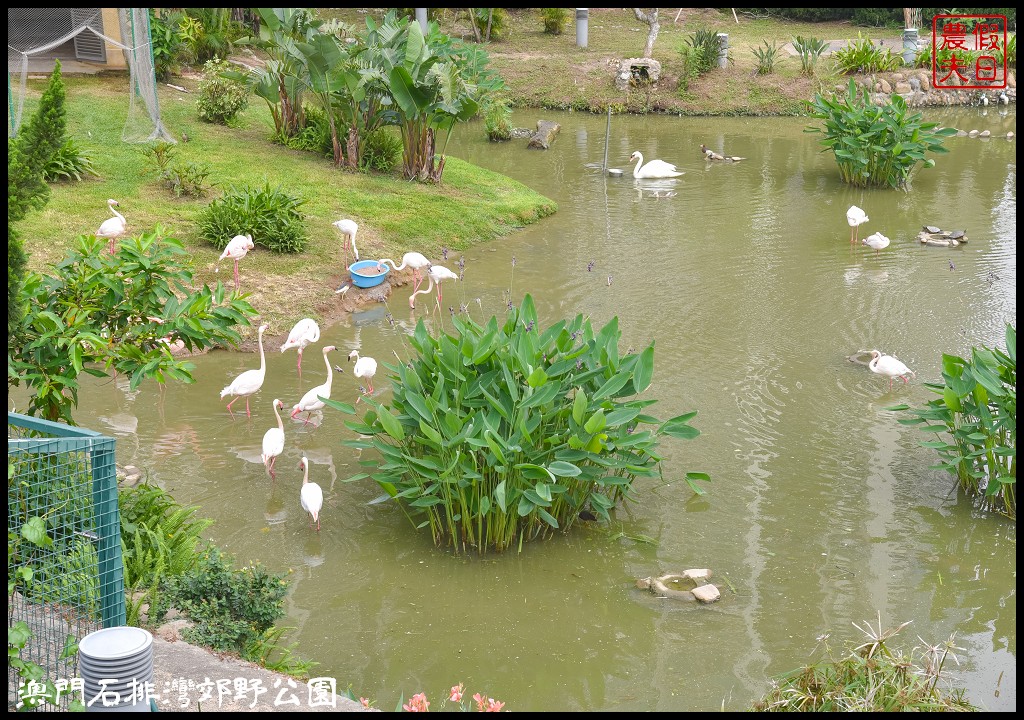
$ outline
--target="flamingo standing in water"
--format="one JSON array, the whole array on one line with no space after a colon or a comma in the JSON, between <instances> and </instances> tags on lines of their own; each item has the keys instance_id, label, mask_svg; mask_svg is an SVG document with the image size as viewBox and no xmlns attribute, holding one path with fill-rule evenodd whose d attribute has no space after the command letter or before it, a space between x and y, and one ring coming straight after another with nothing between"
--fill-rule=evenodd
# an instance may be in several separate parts
<instances>
[{"instance_id":1,"label":"flamingo standing in water","mask_svg":"<svg viewBox=\"0 0 1024 720\"><path fill-rule=\"evenodd\" d=\"M231 406L242 396L246 397L247 417L251 417L249 402L249 397L261 389L265 379L266 371L264 348L262 339L264 332L269 328L265 323L258 328L258 341L260 352L260 368L245 371L221 391L220 397L223 398L229 395L235 395L234 399L228 403L227 408L232 418Z\"/></svg>"},{"instance_id":2,"label":"flamingo standing in water","mask_svg":"<svg viewBox=\"0 0 1024 720\"><path fill-rule=\"evenodd\" d=\"M277 457L283 452L285 440L283 421L278 410L284 408L283 402L279 399L275 399L273 405L275 415L277 419L278 427L267 429L262 442L262 448L261 459L267 468L272 478L275 477L273 467Z\"/></svg>"},{"instance_id":3,"label":"flamingo standing in water","mask_svg":"<svg viewBox=\"0 0 1024 720\"><path fill-rule=\"evenodd\" d=\"M217 263L226 259L232 259L234 262L234 277L236 292L239 286L239 281L238 262L250 251L254 249L254 245L251 234L245 235L237 235L229 241ZM219 272L219 265L216 271Z\"/></svg>"},{"instance_id":4,"label":"flamingo standing in water","mask_svg":"<svg viewBox=\"0 0 1024 720\"><path fill-rule=\"evenodd\" d=\"M108 251L111 255L116 252L115 245L116 240L124 235L127 230L127 224L124 216L114 209L120 203L113 199L108 199L107 204L109 209L113 216L102 223L95 234L97 238L105 238L109 240Z\"/></svg>"},{"instance_id":5,"label":"flamingo standing in water","mask_svg":"<svg viewBox=\"0 0 1024 720\"><path fill-rule=\"evenodd\" d=\"M344 235L343 244L343 258L347 269L349 265L348 259L348 244L351 243L354 256L356 261L360 260L355 240L358 225L350 219L341 219L331 223Z\"/></svg>"},{"instance_id":6,"label":"flamingo standing in water","mask_svg":"<svg viewBox=\"0 0 1024 720\"><path fill-rule=\"evenodd\" d=\"M323 505L323 492L321 487L315 482L310 482L308 478L309 472L309 462L306 457L302 457L300 463L300 467L303 471L303 481L300 492L300 505L310 516L312 520L316 522L318 533L320 530L320 524L319 515Z\"/></svg>"},{"instance_id":7,"label":"flamingo standing in water","mask_svg":"<svg viewBox=\"0 0 1024 720\"><path fill-rule=\"evenodd\" d=\"M889 377L889 390L892 391L892 383L894 378L899 377L903 380L905 384L909 382L906 376L908 374L916 378L916 374L903 363L895 357L883 354L877 350L871 350L872 359L868 364L871 371L877 374L885 375Z\"/></svg>"},{"instance_id":8,"label":"flamingo standing in water","mask_svg":"<svg viewBox=\"0 0 1024 720\"><path fill-rule=\"evenodd\" d=\"M372 380L377 370L377 361L370 357L361 357L356 349L349 354L349 359L356 361L353 370L353 375L357 378L367 378L368 386L368 392L371 396L373 392Z\"/></svg>"},{"instance_id":9,"label":"flamingo standing in water","mask_svg":"<svg viewBox=\"0 0 1024 720\"><path fill-rule=\"evenodd\" d=\"M296 347L298 355L298 361L297 365L298 371L301 375L301 364L303 349L310 344L319 340L320 336L320 328L316 321L310 318L304 318L297 323L291 331L286 341L281 347L282 353L291 348Z\"/></svg>"},{"instance_id":10,"label":"flamingo standing in water","mask_svg":"<svg viewBox=\"0 0 1024 720\"><path fill-rule=\"evenodd\" d=\"M890 243L890 239L879 232L876 232L862 240L862 244L874 249L876 250L876 257L880 250L886 248Z\"/></svg>"},{"instance_id":11,"label":"flamingo standing in water","mask_svg":"<svg viewBox=\"0 0 1024 720\"><path fill-rule=\"evenodd\" d=\"M423 254L416 252L408 252L403 255L401 265L396 265L394 261L390 259L383 259L379 260L380 265L390 263L392 267L395 271L401 270L407 267L411 268L413 272L414 286L413 292L419 289L423 279L420 271L431 266L430 262Z\"/></svg>"},{"instance_id":12,"label":"flamingo standing in water","mask_svg":"<svg viewBox=\"0 0 1024 720\"><path fill-rule=\"evenodd\" d=\"M307 414L304 426L308 423L313 411L322 409L326 404L317 397L330 398L333 376L333 370L327 356L329 352L335 350L336 346L325 346L322 351L328 374L326 382L307 391L293 409L290 417L294 420L299 413L306 412Z\"/></svg>"},{"instance_id":13,"label":"flamingo standing in water","mask_svg":"<svg viewBox=\"0 0 1024 720\"><path fill-rule=\"evenodd\" d=\"M855 243L857 239L858 229L859 225L866 223L869 219L865 211L853 204L847 211L846 215L848 224L851 226L851 243Z\"/></svg>"},{"instance_id":14,"label":"flamingo standing in water","mask_svg":"<svg viewBox=\"0 0 1024 720\"><path fill-rule=\"evenodd\" d=\"M442 296L441 289L441 281L448 280L458 281L458 275L446 267L438 265L429 265L427 269L427 274L429 279L429 283L427 288L413 292L410 298L410 307L415 309L415 295L420 294L429 293L433 288L436 282L437 288L437 298L438 306L440 309Z\"/></svg>"}]
</instances>

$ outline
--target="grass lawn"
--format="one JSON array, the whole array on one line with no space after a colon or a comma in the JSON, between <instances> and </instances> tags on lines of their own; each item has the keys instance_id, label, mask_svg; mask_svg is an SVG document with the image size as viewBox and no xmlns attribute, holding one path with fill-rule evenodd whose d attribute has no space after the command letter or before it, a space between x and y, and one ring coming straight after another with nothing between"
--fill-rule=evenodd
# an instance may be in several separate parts
<instances>
[{"instance_id":1,"label":"grass lawn","mask_svg":"<svg viewBox=\"0 0 1024 720\"><path fill-rule=\"evenodd\" d=\"M334 168L329 159L271 143L272 120L266 102L254 98L234 128L199 121L193 95L159 85L161 115L165 125L176 139L187 133L189 141L176 144L174 162L206 164L213 187L204 199L179 198L157 181L153 163L143 152L144 145L123 143L121 136L128 110L127 76L113 73L93 76L65 75L69 133L92 158L101 177L51 185L51 200L41 212L31 212L19 226L30 256L30 269L45 271L46 265L59 261L78 235L93 233L109 215L105 200L116 199L132 233L164 227L192 253L197 282L232 281L232 263L225 261L219 274L213 273L220 251L200 237L197 216L210 200L231 186L271 186L303 198L309 242L303 254L279 255L259 246L240 262L241 288L274 334L285 335L300 317L328 318L351 307L356 297L342 299L333 292L348 275L343 269L341 235L330 223L346 216L360 225L356 240L362 258L400 257L412 249L437 258L443 246L458 251L501 236L556 211L556 203L509 178L449 157L440 186L405 181L399 174L354 173ZM47 80L32 79L24 116L29 118ZM172 82L194 90L197 78L175 78ZM242 334L254 338L254 328Z\"/></svg>"}]
</instances>

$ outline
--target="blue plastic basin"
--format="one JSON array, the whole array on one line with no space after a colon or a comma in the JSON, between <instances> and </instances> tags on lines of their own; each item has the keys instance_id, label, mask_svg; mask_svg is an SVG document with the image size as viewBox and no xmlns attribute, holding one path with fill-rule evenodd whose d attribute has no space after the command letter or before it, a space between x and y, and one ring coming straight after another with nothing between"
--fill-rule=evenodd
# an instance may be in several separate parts
<instances>
[{"instance_id":1,"label":"blue plastic basin","mask_svg":"<svg viewBox=\"0 0 1024 720\"><path fill-rule=\"evenodd\" d=\"M375 271L378 265L378 260L360 260L348 266L353 283L358 287L365 288L373 287L382 283L387 275L390 271L390 267L386 264L383 265L384 271L378 274ZM373 274L368 274L361 271L367 269L374 270Z\"/></svg>"}]
</instances>

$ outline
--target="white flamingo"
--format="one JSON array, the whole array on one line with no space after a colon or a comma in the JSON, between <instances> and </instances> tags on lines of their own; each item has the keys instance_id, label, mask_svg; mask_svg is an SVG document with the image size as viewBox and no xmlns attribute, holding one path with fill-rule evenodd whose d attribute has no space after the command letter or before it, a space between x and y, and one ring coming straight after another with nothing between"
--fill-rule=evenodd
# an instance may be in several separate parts
<instances>
[{"instance_id":1,"label":"white flamingo","mask_svg":"<svg viewBox=\"0 0 1024 720\"><path fill-rule=\"evenodd\" d=\"M124 235L127 230L126 218L113 208L119 205L118 201L108 198L107 203L108 207L113 216L102 223L96 233L96 238L104 238L109 240L108 250L110 254L115 254L115 244L116 240Z\"/></svg>"},{"instance_id":2,"label":"white flamingo","mask_svg":"<svg viewBox=\"0 0 1024 720\"><path fill-rule=\"evenodd\" d=\"M283 421L278 411L284 408L283 402L279 399L275 399L273 403L274 412L278 423L277 427L268 429L263 437L261 459L272 477L276 477L273 468L277 457L283 452L285 442L285 438Z\"/></svg>"},{"instance_id":3,"label":"white flamingo","mask_svg":"<svg viewBox=\"0 0 1024 720\"><path fill-rule=\"evenodd\" d=\"M336 346L325 346L322 351L328 374L326 382L307 391L300 400L293 408L290 418L295 419L298 414L303 412L307 413L304 425L308 424L313 411L322 409L326 404L317 397L330 398L333 378L333 370L327 356L329 352L335 350Z\"/></svg>"},{"instance_id":4,"label":"white flamingo","mask_svg":"<svg viewBox=\"0 0 1024 720\"><path fill-rule=\"evenodd\" d=\"M249 251L254 250L254 245L251 234L245 235L237 235L229 241L218 261L218 263L226 259L232 259L234 262L234 277L236 290L238 289L239 281L238 263ZM219 272L219 265L216 271Z\"/></svg>"},{"instance_id":5,"label":"white flamingo","mask_svg":"<svg viewBox=\"0 0 1024 720\"><path fill-rule=\"evenodd\" d=\"M319 515L323 505L323 492L321 487L315 482L310 482L308 478L309 472L309 462L306 457L302 457L300 463L300 467L303 471L303 481L300 492L300 505L310 516L312 520L316 522L318 533L320 530L320 524Z\"/></svg>"},{"instance_id":6,"label":"white flamingo","mask_svg":"<svg viewBox=\"0 0 1024 720\"><path fill-rule=\"evenodd\" d=\"M248 370L236 377L234 381L223 389L220 394L221 399L231 394L235 396L226 406L233 419L231 407L243 395L246 399L247 417L251 417L249 402L250 397L261 389L265 379L266 367L263 343L262 339L264 332L269 328L265 323L258 328L258 341L260 352L260 368Z\"/></svg>"},{"instance_id":7,"label":"white flamingo","mask_svg":"<svg viewBox=\"0 0 1024 720\"><path fill-rule=\"evenodd\" d=\"M348 261L348 244L351 243L354 256L356 261L360 260L355 240L358 226L352 219L341 219L331 223L344 235L343 244L343 257L346 269L350 264Z\"/></svg>"},{"instance_id":8,"label":"white flamingo","mask_svg":"<svg viewBox=\"0 0 1024 720\"><path fill-rule=\"evenodd\" d=\"M372 380L377 370L377 361L370 357L361 357L356 349L349 354L349 360L356 361L353 370L353 375L357 378L366 378L368 383L368 393L372 395L373 391Z\"/></svg>"},{"instance_id":9,"label":"white flamingo","mask_svg":"<svg viewBox=\"0 0 1024 720\"><path fill-rule=\"evenodd\" d=\"M866 223L869 219L865 211L853 204L847 211L846 215L848 224L851 226L851 243L855 243L859 225Z\"/></svg>"},{"instance_id":10,"label":"white flamingo","mask_svg":"<svg viewBox=\"0 0 1024 720\"><path fill-rule=\"evenodd\" d=\"M886 248L890 243L890 239L879 232L876 232L862 240L862 244L874 249L876 250L876 257L880 250Z\"/></svg>"},{"instance_id":11,"label":"white flamingo","mask_svg":"<svg viewBox=\"0 0 1024 720\"><path fill-rule=\"evenodd\" d=\"M310 318L304 318L297 323L292 329L286 341L281 347L281 353L294 347L297 348L298 358L297 368L301 375L301 364L303 349L310 344L318 341L320 337L320 328L316 321Z\"/></svg>"},{"instance_id":12,"label":"white flamingo","mask_svg":"<svg viewBox=\"0 0 1024 720\"><path fill-rule=\"evenodd\" d=\"M892 382L894 378L899 377L903 380L905 384L909 382L906 376L908 374L916 378L916 374L911 370L902 362L893 356L885 355L877 350L871 350L872 359L869 363L869 367L872 372L889 377L889 390L892 391Z\"/></svg>"},{"instance_id":13,"label":"white flamingo","mask_svg":"<svg viewBox=\"0 0 1024 720\"><path fill-rule=\"evenodd\" d=\"M423 280L423 277L420 271L430 267L431 263L425 256L417 252L408 252L403 255L401 265L396 265L394 261L386 258L379 260L380 265L390 263L392 267L395 271L401 270L407 267L411 268L413 272L414 286L414 292L418 290Z\"/></svg>"},{"instance_id":14,"label":"white flamingo","mask_svg":"<svg viewBox=\"0 0 1024 720\"><path fill-rule=\"evenodd\" d=\"M437 298L438 306L440 309L442 296L441 289L441 281L448 280L458 281L458 275L446 267L438 265L429 265L427 269L427 273L429 280L428 287L417 291L414 291L410 297L410 307L415 309L415 301L414 299L417 294L423 294L431 292L435 284L437 285Z\"/></svg>"},{"instance_id":15,"label":"white flamingo","mask_svg":"<svg viewBox=\"0 0 1024 720\"><path fill-rule=\"evenodd\" d=\"M656 159L643 164L643 155L638 151L634 151L629 158L631 162L634 158L637 162L633 172L633 178L671 178L680 176L684 173L678 170L675 165Z\"/></svg>"}]
</instances>

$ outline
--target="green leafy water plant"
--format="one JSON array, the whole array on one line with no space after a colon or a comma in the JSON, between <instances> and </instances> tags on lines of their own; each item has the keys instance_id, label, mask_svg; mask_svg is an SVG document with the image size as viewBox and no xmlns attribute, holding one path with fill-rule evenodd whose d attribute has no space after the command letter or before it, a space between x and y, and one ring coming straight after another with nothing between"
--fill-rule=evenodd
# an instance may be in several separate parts
<instances>
[{"instance_id":1,"label":"green leafy water plant","mask_svg":"<svg viewBox=\"0 0 1024 720\"><path fill-rule=\"evenodd\" d=\"M897 70L903 66L902 56L894 54L888 48L884 48L858 33L858 40L850 42L847 46L839 49L833 55L837 68L844 74L884 72Z\"/></svg>"},{"instance_id":2,"label":"green leafy water plant","mask_svg":"<svg viewBox=\"0 0 1024 720\"><path fill-rule=\"evenodd\" d=\"M815 37L804 37L799 35L792 38L792 43L800 58L802 74L809 75L814 75L815 66L820 56L829 48L829 43L822 39Z\"/></svg>"},{"instance_id":3,"label":"green leafy water plant","mask_svg":"<svg viewBox=\"0 0 1024 720\"><path fill-rule=\"evenodd\" d=\"M935 449L941 457L938 467L949 471L955 475L962 490L971 497L980 498L984 506L1015 519L1015 473L1016 383L1015 328L1006 325L1006 350L973 347L970 360L945 353L942 358L944 383L925 383L927 387L939 396L920 409L901 404L890 409L910 412L915 417L898 420L902 424L915 426L937 435L937 440L921 442L923 446Z\"/></svg>"},{"instance_id":4,"label":"green leafy water plant","mask_svg":"<svg viewBox=\"0 0 1024 720\"><path fill-rule=\"evenodd\" d=\"M860 93L852 77L845 98L817 93L813 101L807 103L809 116L824 121L824 127L809 126L805 131L825 135L819 142L826 150L834 153L843 182L859 187L881 187L902 188L907 186L914 171L920 166L934 167L934 159L925 159L925 152L942 153L949 152L943 145L944 138L956 135L956 128L939 128L938 123L922 121L922 114L908 112L906 100L894 93L886 105L873 105L867 89Z\"/></svg>"},{"instance_id":5,"label":"green leafy water plant","mask_svg":"<svg viewBox=\"0 0 1024 720\"><path fill-rule=\"evenodd\" d=\"M410 362L390 365L393 400L389 407L366 398L370 408L361 421L348 420L346 426L363 436L343 443L351 447L375 451L380 457L362 463L374 471L350 477L350 481L371 477L402 507L416 527L429 527L435 543L459 550L499 551L570 528L584 510L606 521L618 502L632 499L635 478L661 476L657 445L662 436L691 439L700 433L689 423L696 411L661 421L646 412L657 401L640 397L652 384L654 343L639 353L620 355L617 317L596 332L582 314L541 329L531 295L527 295L518 309L513 307L502 325L495 316L482 325L467 317L452 316L454 334L431 335L421 320L410 339L414 357ZM710 480L706 473L690 472L683 476L695 493L703 492L695 482Z\"/></svg>"}]
</instances>

